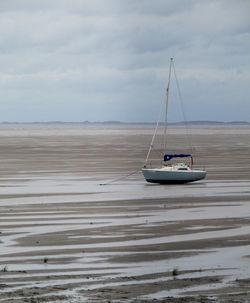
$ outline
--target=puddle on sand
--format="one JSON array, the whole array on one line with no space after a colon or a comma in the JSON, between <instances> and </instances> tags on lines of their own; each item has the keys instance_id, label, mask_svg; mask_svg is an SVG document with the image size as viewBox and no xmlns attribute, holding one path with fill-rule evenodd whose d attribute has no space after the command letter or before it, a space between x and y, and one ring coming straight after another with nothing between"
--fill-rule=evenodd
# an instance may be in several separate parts
<instances>
[{"instance_id":1,"label":"puddle on sand","mask_svg":"<svg viewBox=\"0 0 250 303\"><path fill-rule=\"evenodd\" d=\"M250 208L247 202L213 202L202 205L202 199L197 203L189 204L187 208L178 208L174 209L156 208L151 210L146 207L142 209L136 205L134 212L126 213L124 218L124 209L129 206L120 204L113 214L108 214L107 207L113 208L110 204L105 206L105 201L141 199L198 197L209 196L240 196L250 185L250 181L226 182L200 182L181 187L176 185L166 186L147 184L143 181L134 179L107 186L99 186L96 180L71 178L68 176L60 178L56 177L32 179L18 182L18 186L13 189L10 179L7 187L3 188L3 195L13 194L20 195L30 194L35 196L8 198L1 197L0 207L5 207L5 211L12 207L22 205L31 212L17 216L13 214L5 216L1 214L1 226L6 226L2 235L0 257L6 255L2 259L10 270L26 270L26 285L44 287L49 284L60 285L86 281L77 277L80 274L103 274L103 280L96 280L92 287L96 289L103 286L114 286L130 285L131 282L117 282L116 279L134 276L153 275L159 273L171 272L176 266L180 271L191 270L197 270L192 274L180 275L180 278L202 277L205 271L212 276L224 274L225 278L219 284L200 286L184 289L188 292L206 289L210 287L222 287L240 277L249 277L248 259L243 257L249 254L250 246L243 246L205 250L196 250L197 254L164 260L112 263L108 260L113 256L112 252L102 253L102 249L117 247L131 248L140 246L208 239L247 235L250 233L250 227L245 226L223 230L208 231L207 228L219 228L219 226L206 226L206 231L202 225L186 229L188 234L146 238L148 234L144 232L143 228L156 226L160 224L170 224L177 221L250 217ZM128 231L134 235L145 235L145 239L125 240L120 239L118 234L91 235L92 239L105 239L106 243L100 243L65 245L17 246L16 242L19 238L31 236L46 235L56 232L64 233L69 231L74 234L68 238L81 240L81 235L75 234L79 230L133 225L138 223L143 227L139 234L137 229ZM92 203L98 214L82 215L77 212L69 214L63 211L59 213L48 210L49 214L40 212L32 213L33 209L28 205L38 205L60 203L73 203L71 202ZM74 261L67 263L60 262L44 264L40 262L39 258L53 251L58 251L58 258L61 251ZM16 260L17 257L7 257L7 254L20 253L27 253L39 254L32 263L8 264L8 260ZM74 253L67 255L67 251L87 248L97 249L101 252L95 255ZM132 283L143 284L149 282L169 281L167 276L162 278L143 279ZM52 281L31 281L35 277L49 275L58 276ZM8 281L15 277L22 278L22 273L10 273L4 276ZM184 290L176 289L171 292L175 296L181 294ZM167 294L160 292L151 295L160 298ZM97 210L103 207L97 202L104 202L105 213ZM110 283L106 283L109 274L115 280ZM129 254L122 251L116 254L121 257ZM10 284L9 290L19 286L14 283ZM47 195L42 197L38 197L39 193ZM60 194L66 191L68 195ZM59 193L55 197L52 193ZM108 241L109 237L114 239Z\"/></svg>"},{"instance_id":2,"label":"puddle on sand","mask_svg":"<svg viewBox=\"0 0 250 303\"><path fill-rule=\"evenodd\" d=\"M24 182L20 182L19 186L14 188L8 186L0 190L2 195L35 195L35 197L6 198L2 198L1 205L5 206L26 204L53 203L90 202L91 201L106 201L123 200L156 198L177 197L213 196L224 195L243 195L243 192L250 187L250 181L244 180L240 182L229 181L225 182L221 181L204 181L191 184L187 184L183 186L175 185L164 186L156 184L148 184L141 178L114 183L106 186L100 186L98 182L88 179L82 180L78 180L74 177L51 177L47 179L45 178L32 179ZM64 195L61 193L72 193L72 196ZM44 196L37 197L40 193ZM55 193L59 195L54 196Z\"/></svg>"}]
</instances>

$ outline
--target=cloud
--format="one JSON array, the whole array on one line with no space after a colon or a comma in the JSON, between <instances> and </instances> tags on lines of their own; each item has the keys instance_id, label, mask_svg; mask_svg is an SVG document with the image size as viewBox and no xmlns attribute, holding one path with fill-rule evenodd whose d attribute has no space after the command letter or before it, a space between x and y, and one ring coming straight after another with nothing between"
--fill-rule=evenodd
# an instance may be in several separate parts
<instances>
[{"instance_id":1,"label":"cloud","mask_svg":"<svg viewBox=\"0 0 250 303\"><path fill-rule=\"evenodd\" d=\"M195 0L185 1L155 0L132 1L112 0L102 1L64 0L44 1L22 0L0 1L0 62L1 66L0 77L0 106L7 108L5 102L11 102L11 107L16 107L19 116L13 116L11 111L0 112L0 120L25 120L44 120L48 119L57 120L62 117L66 120L79 120L79 111L83 111L82 120L102 120L145 121L152 121L156 118L159 105L164 97L168 73L169 58L173 56L176 62L176 67L184 97L196 111L188 110L187 116L191 119L214 119L214 113L219 101L228 110L220 113L219 120L234 120L235 111L230 111L228 104L232 105L237 97L237 104L246 109L240 115L241 120L249 120L250 112L247 96L249 96L250 35L249 2L242 0L238 1L224 0L201 1ZM40 103L47 106L47 110L27 113L25 100L29 100L29 108ZM173 119L182 120L174 113ZM76 108L75 115L69 108ZM71 113L68 117L61 112ZM208 108L203 112L204 104Z\"/></svg>"}]
</instances>

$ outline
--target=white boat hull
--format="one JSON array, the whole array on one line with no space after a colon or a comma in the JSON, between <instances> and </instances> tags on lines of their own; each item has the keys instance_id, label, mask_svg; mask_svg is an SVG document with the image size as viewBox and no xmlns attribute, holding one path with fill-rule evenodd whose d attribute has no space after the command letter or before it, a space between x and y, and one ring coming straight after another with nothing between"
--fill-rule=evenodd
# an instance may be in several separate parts
<instances>
[{"instance_id":1,"label":"white boat hull","mask_svg":"<svg viewBox=\"0 0 250 303\"><path fill-rule=\"evenodd\" d=\"M158 169L150 169L144 168L143 167L142 172L147 182L153 183L168 184L172 183L172 184L193 182L204 179L206 176L206 171L200 170L195 170L181 171Z\"/></svg>"}]
</instances>

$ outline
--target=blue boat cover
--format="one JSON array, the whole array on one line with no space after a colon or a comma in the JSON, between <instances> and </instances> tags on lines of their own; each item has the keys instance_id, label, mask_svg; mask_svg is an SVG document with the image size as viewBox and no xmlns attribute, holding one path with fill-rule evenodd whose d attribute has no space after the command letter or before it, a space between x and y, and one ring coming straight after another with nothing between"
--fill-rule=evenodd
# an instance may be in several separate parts
<instances>
[{"instance_id":1,"label":"blue boat cover","mask_svg":"<svg viewBox=\"0 0 250 303\"><path fill-rule=\"evenodd\" d=\"M168 161L172 159L173 158L179 158L192 157L192 155L190 154L165 154L164 157L164 161Z\"/></svg>"}]
</instances>

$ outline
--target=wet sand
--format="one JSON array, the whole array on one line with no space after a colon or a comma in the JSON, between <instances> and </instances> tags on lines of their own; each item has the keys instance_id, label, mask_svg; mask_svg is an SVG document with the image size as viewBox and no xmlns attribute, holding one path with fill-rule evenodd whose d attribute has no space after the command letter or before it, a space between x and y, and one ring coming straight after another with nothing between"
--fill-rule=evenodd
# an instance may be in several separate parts
<instances>
[{"instance_id":1,"label":"wet sand","mask_svg":"<svg viewBox=\"0 0 250 303\"><path fill-rule=\"evenodd\" d=\"M159 185L146 183L140 173L112 183L113 179L130 173L140 168L143 164L153 130L149 127L95 126L31 126L12 125L0 128L0 158L1 162L0 183L0 302L155 302L250 302L250 224L250 127L195 128L190 130L197 157L194 165L205 167L208 173L206 180L186 185ZM184 148L186 139L182 128L170 128L168 144L172 153ZM99 185L104 183L110 183L104 187Z\"/></svg>"}]
</instances>

